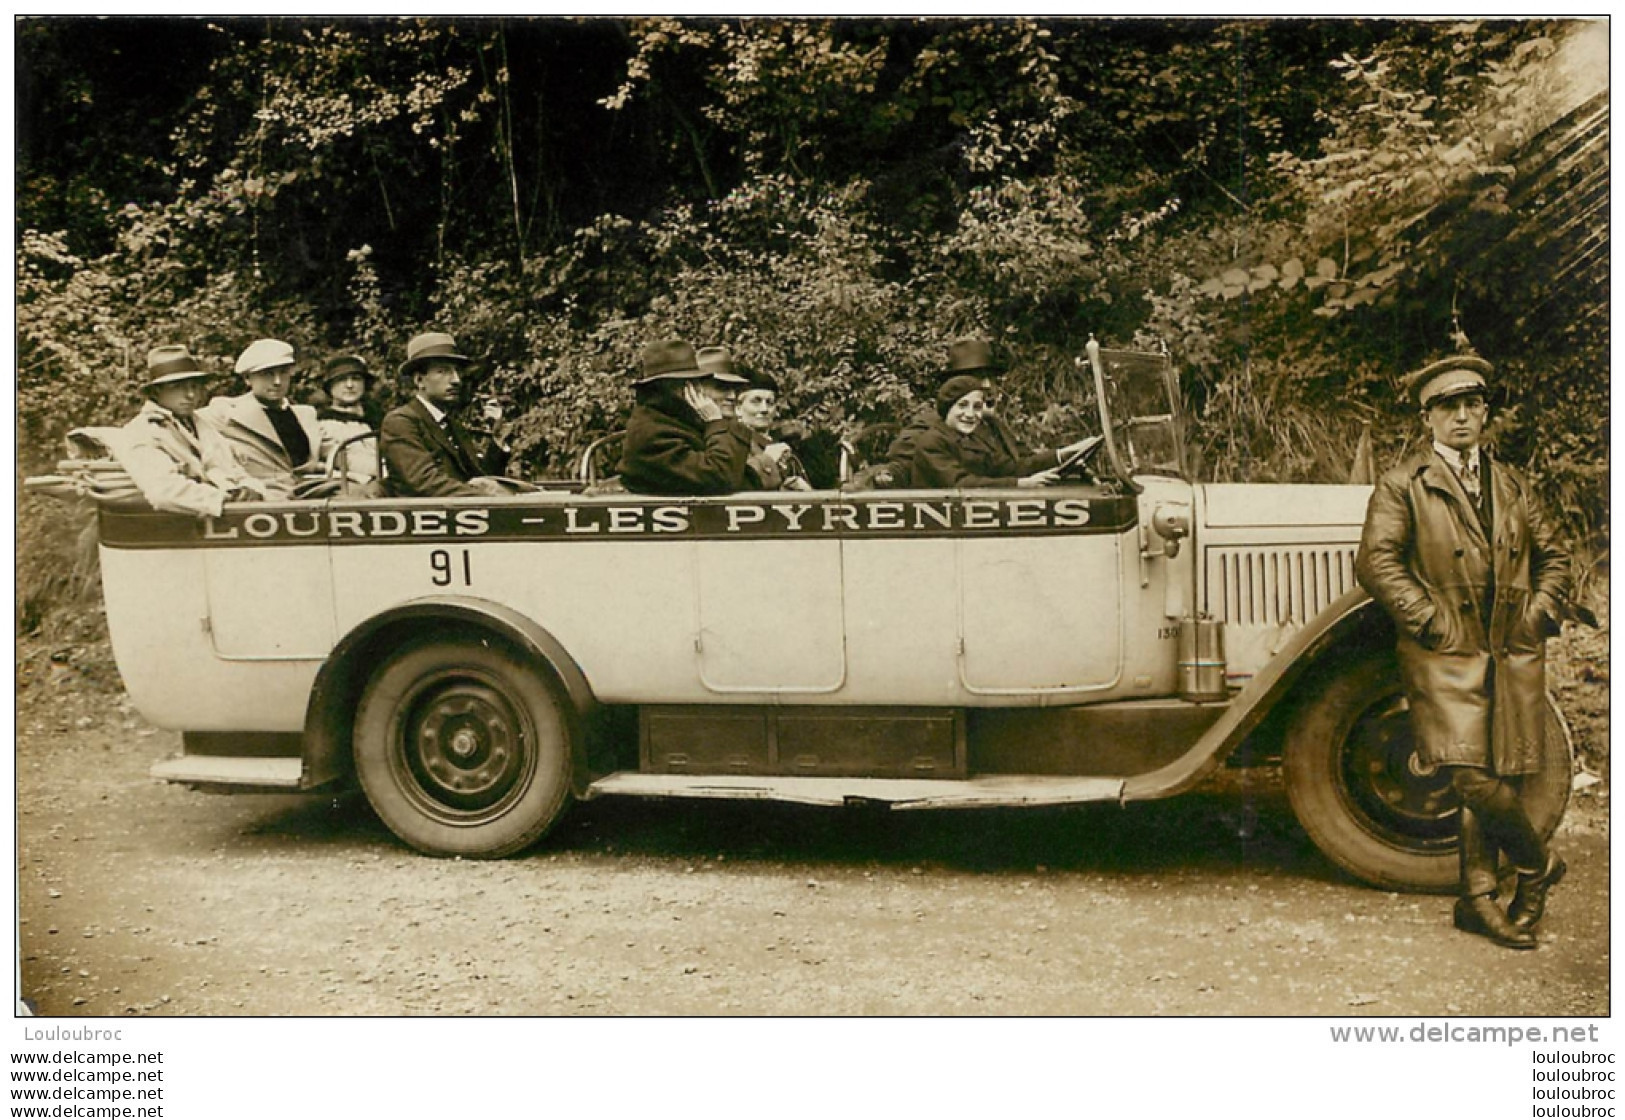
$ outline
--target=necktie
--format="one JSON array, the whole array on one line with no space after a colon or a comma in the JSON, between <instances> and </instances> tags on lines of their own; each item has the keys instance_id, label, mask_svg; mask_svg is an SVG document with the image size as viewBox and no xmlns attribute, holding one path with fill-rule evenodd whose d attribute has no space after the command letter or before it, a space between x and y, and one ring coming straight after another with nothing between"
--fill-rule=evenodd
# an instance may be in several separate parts
<instances>
[{"instance_id":1,"label":"necktie","mask_svg":"<svg viewBox=\"0 0 1625 1120\"><path fill-rule=\"evenodd\" d=\"M1481 501L1481 482L1478 464L1476 459L1464 459L1463 465L1460 472L1460 478L1466 491L1475 505Z\"/></svg>"}]
</instances>

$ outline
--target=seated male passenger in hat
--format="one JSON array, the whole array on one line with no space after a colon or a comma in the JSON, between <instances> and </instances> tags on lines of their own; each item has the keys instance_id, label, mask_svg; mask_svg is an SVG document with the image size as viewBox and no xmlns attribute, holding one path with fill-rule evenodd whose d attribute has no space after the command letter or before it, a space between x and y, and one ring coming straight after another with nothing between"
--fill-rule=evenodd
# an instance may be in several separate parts
<instances>
[{"instance_id":1,"label":"seated male passenger in hat","mask_svg":"<svg viewBox=\"0 0 1625 1120\"><path fill-rule=\"evenodd\" d=\"M248 383L249 391L238 396L213 398L199 413L226 437L246 471L262 481L269 497L291 498L299 481L296 472L317 470L323 446L315 409L307 405L294 405L288 399L295 366L294 347L280 340L262 339L251 343L236 360L235 370Z\"/></svg>"},{"instance_id":2,"label":"seated male passenger in hat","mask_svg":"<svg viewBox=\"0 0 1625 1120\"><path fill-rule=\"evenodd\" d=\"M738 369L726 347L702 347L697 354L698 366L712 375L721 373L745 377L748 383L740 387L735 405L735 418L751 432L751 446L746 468L744 485L746 489L775 490L811 490L812 486L796 455L788 443L773 440L771 433L777 415L778 383L767 374Z\"/></svg>"},{"instance_id":3,"label":"seated male passenger in hat","mask_svg":"<svg viewBox=\"0 0 1625 1120\"><path fill-rule=\"evenodd\" d=\"M138 414L121 429L121 438L111 449L150 505L160 511L219 517L226 501L260 500L266 497L263 485L244 470L224 437L196 413L210 375L201 369L184 345L165 345L150 350L144 392L147 398Z\"/></svg>"},{"instance_id":4,"label":"seated male passenger in hat","mask_svg":"<svg viewBox=\"0 0 1625 1120\"><path fill-rule=\"evenodd\" d=\"M362 358L351 353L328 358L323 370L323 386L329 402L316 410L324 447L335 448L354 438L377 432L382 420L382 408L367 397L367 392L375 378ZM342 466L345 474L354 482L365 483L377 477L379 472L377 441L358 440L344 448Z\"/></svg>"},{"instance_id":5,"label":"seated male passenger in hat","mask_svg":"<svg viewBox=\"0 0 1625 1120\"><path fill-rule=\"evenodd\" d=\"M728 371L707 372L699 367L694 349L684 341L665 341L646 346L633 384L637 400L627 423L619 469L622 483L631 492L666 495L709 495L733 493L743 488L752 432L732 417L737 392L747 379Z\"/></svg>"},{"instance_id":6,"label":"seated male passenger in hat","mask_svg":"<svg viewBox=\"0 0 1625 1120\"><path fill-rule=\"evenodd\" d=\"M462 399L463 375L471 359L457 352L456 340L446 333L426 332L409 340L406 359L400 367L400 375L414 390L413 400L385 415L380 431L380 451L388 470L387 488L397 496L447 497L452 496L504 496L512 491L497 478L508 463L509 450L493 438L482 452L475 438L452 413Z\"/></svg>"},{"instance_id":7,"label":"seated male passenger in hat","mask_svg":"<svg viewBox=\"0 0 1625 1120\"><path fill-rule=\"evenodd\" d=\"M1047 457L1051 467L1088 448L1093 441L1085 439L1056 450L1032 451L996 411L994 405L994 377L1003 371L993 362L991 344L979 338L962 338L950 344L945 379L974 376L983 384L983 399L980 421L966 438L984 457L1019 463L1036 454ZM913 477L912 471L917 443L924 434L940 427L941 417L937 405L928 405L918 410L888 448L885 466L874 476L875 485L890 488L936 485Z\"/></svg>"},{"instance_id":8,"label":"seated male passenger in hat","mask_svg":"<svg viewBox=\"0 0 1625 1120\"><path fill-rule=\"evenodd\" d=\"M977 436L987 417L985 382L977 376L960 375L949 378L937 392L934 416L915 441L910 472L913 486L934 488L1043 487L1060 481L1060 468L1053 452L1040 452L1016 459Z\"/></svg>"}]
</instances>

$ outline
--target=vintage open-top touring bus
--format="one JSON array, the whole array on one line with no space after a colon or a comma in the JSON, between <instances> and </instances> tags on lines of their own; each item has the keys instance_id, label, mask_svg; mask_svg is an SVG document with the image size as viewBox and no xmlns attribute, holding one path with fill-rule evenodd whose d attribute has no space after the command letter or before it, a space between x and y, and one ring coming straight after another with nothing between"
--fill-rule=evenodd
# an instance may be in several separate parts
<instances>
[{"instance_id":1,"label":"vintage open-top touring bus","mask_svg":"<svg viewBox=\"0 0 1625 1120\"><path fill-rule=\"evenodd\" d=\"M1442 890L1456 882L1456 803L1445 778L1417 762L1385 615L1354 583L1353 561L1369 487L1199 484L1190 477L1177 381L1165 356L1094 348L1078 365L1092 380L1104 437L1078 477L1047 489L765 492L669 499L562 484L507 498L355 499L229 504L219 519L155 513L137 501L98 509L102 579L113 648L132 701L152 723L183 731L184 753L154 767L167 780L227 790L315 790L357 782L381 818L404 842L433 855L500 857L532 845L575 800L607 796L768 799L905 808L1123 802L1178 795L1226 761L1283 759L1288 795L1302 826L1335 863L1382 887ZM1567 804L1570 740L1553 706L1545 767L1524 793L1537 825L1551 831Z\"/></svg>"}]
</instances>

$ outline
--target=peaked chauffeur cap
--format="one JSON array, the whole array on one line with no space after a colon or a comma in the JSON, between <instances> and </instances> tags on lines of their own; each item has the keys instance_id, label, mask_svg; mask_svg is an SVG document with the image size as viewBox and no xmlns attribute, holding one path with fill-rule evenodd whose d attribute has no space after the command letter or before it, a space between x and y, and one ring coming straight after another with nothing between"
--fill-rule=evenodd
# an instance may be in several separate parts
<instances>
[{"instance_id":1,"label":"peaked chauffeur cap","mask_svg":"<svg viewBox=\"0 0 1625 1120\"><path fill-rule=\"evenodd\" d=\"M1457 355L1434 362L1413 373L1408 379L1410 392L1420 408L1426 409L1437 403L1468 393L1484 394L1488 391L1487 376L1493 372L1493 366L1488 361L1473 355Z\"/></svg>"}]
</instances>

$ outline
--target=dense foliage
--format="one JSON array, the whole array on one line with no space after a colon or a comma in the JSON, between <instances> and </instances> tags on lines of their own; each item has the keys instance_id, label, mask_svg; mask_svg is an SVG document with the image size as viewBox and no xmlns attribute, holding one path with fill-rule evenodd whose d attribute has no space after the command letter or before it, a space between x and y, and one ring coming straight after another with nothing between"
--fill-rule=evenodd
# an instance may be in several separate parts
<instances>
[{"instance_id":1,"label":"dense foliage","mask_svg":"<svg viewBox=\"0 0 1625 1120\"><path fill-rule=\"evenodd\" d=\"M638 347L663 335L725 344L784 382L789 411L811 425L847 428L896 415L931 385L950 337L981 330L1000 341L1014 405L1046 436L1080 421L1059 408L1083 343L1168 345L1185 375L1210 478L1342 479L1368 426L1383 466L1419 431L1396 386L1399 373L1448 348L1456 324L1504 373L1497 434L1504 452L1533 468L1577 539L1607 548L1607 35L1603 25L1570 21L656 20L22 20L17 26L19 383L25 464L49 461L66 426L127 415L146 347L182 339L219 369L253 336L287 337L312 361L341 346L391 369L410 334L433 323L487 359L483 388L509 398L529 470L560 472L590 439L621 424Z\"/></svg>"}]
</instances>

